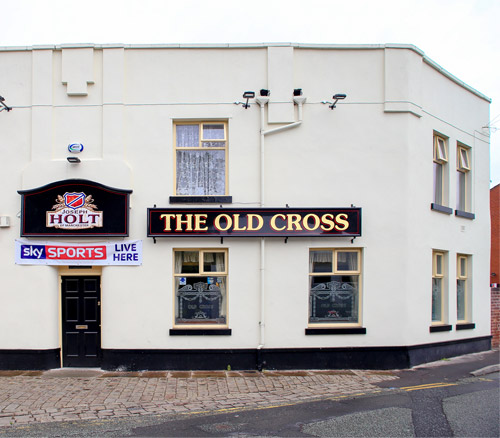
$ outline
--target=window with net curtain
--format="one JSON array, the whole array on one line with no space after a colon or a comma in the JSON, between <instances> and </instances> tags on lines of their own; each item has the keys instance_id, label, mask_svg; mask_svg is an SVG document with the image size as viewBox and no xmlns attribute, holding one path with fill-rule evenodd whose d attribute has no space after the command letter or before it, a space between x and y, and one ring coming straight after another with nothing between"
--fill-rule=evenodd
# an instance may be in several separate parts
<instances>
[{"instance_id":1,"label":"window with net curtain","mask_svg":"<svg viewBox=\"0 0 500 438\"><path fill-rule=\"evenodd\" d=\"M222 196L227 194L226 178L227 170L227 122L177 122L175 126L176 193L181 196Z\"/></svg>"},{"instance_id":2,"label":"window with net curtain","mask_svg":"<svg viewBox=\"0 0 500 438\"><path fill-rule=\"evenodd\" d=\"M227 278L227 272L226 251L206 250L174 250L175 308L175 324L227 324L227 294L226 290Z\"/></svg>"},{"instance_id":3,"label":"window with net curtain","mask_svg":"<svg viewBox=\"0 0 500 438\"><path fill-rule=\"evenodd\" d=\"M320 323L344 323L359 324L360 282L361 271L359 250L328 249L326 250L311 250L309 261L310 282L309 299L309 324Z\"/></svg>"}]
</instances>

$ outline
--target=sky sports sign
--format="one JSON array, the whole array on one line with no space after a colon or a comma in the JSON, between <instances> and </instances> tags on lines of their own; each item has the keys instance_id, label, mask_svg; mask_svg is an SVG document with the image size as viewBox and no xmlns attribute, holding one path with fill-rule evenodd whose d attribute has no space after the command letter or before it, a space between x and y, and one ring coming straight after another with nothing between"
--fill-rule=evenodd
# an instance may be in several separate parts
<instances>
[{"instance_id":1,"label":"sky sports sign","mask_svg":"<svg viewBox=\"0 0 500 438\"><path fill-rule=\"evenodd\" d=\"M34 242L17 239L15 248L16 254L16 264L33 265L61 265L65 266L80 265L90 266L95 265L142 265L142 241L138 240L132 241L124 241L115 243L73 244L68 244L56 242Z\"/></svg>"}]
</instances>

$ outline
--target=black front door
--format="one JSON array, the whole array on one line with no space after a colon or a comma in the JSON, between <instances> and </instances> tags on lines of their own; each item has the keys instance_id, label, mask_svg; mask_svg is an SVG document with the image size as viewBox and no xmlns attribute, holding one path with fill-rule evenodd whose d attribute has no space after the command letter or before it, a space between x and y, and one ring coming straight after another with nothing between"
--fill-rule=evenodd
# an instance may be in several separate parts
<instances>
[{"instance_id":1,"label":"black front door","mask_svg":"<svg viewBox=\"0 0 500 438\"><path fill-rule=\"evenodd\" d=\"M100 367L101 348L100 309L100 276L62 276L62 347L63 367Z\"/></svg>"}]
</instances>

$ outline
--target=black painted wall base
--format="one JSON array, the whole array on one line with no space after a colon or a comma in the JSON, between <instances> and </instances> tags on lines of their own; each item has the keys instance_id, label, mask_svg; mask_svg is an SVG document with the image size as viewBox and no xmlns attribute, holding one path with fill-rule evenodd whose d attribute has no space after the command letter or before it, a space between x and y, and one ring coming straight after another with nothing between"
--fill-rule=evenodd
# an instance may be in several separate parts
<instances>
[{"instance_id":1,"label":"black painted wall base","mask_svg":"<svg viewBox=\"0 0 500 438\"><path fill-rule=\"evenodd\" d=\"M402 369L425 363L456 356L489 350L491 346L491 336L413 346L387 347L318 348L276 349L175 350L145 350L103 349L101 368L105 370L125 370L129 371L152 370L224 370L229 369L233 370L274 369L290 370L295 369ZM60 367L60 349L49 350L0 350L0 370L45 370Z\"/></svg>"},{"instance_id":2,"label":"black painted wall base","mask_svg":"<svg viewBox=\"0 0 500 438\"><path fill-rule=\"evenodd\" d=\"M413 346L391 347L315 348L280 349L184 350L102 350L103 356L102 368L106 370L129 370L133 371L144 370L225 370L230 366L230 370L271 369L404 369L420 364L460 355L490 350L491 346L491 336L477 338Z\"/></svg>"},{"instance_id":3,"label":"black painted wall base","mask_svg":"<svg viewBox=\"0 0 500 438\"><path fill-rule=\"evenodd\" d=\"M57 368L61 367L60 356L60 348L55 349L43 350L0 350L0 370L45 370Z\"/></svg>"}]
</instances>

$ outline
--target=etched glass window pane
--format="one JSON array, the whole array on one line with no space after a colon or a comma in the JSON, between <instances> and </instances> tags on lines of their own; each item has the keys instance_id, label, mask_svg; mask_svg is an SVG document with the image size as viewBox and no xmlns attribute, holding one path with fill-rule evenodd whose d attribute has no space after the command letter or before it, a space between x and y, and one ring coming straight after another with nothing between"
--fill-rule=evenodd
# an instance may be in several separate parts
<instances>
[{"instance_id":1,"label":"etched glass window pane","mask_svg":"<svg viewBox=\"0 0 500 438\"><path fill-rule=\"evenodd\" d=\"M225 136L224 131L224 124L204 124L203 127L203 139L206 140L224 140Z\"/></svg>"},{"instance_id":2,"label":"etched glass window pane","mask_svg":"<svg viewBox=\"0 0 500 438\"><path fill-rule=\"evenodd\" d=\"M310 276L310 282L309 323L331 323L338 322L357 323L359 320L358 310L359 290L359 280L358 276Z\"/></svg>"},{"instance_id":3,"label":"etched glass window pane","mask_svg":"<svg viewBox=\"0 0 500 438\"><path fill-rule=\"evenodd\" d=\"M176 125L176 147L199 147L199 125Z\"/></svg>"},{"instance_id":4,"label":"etched glass window pane","mask_svg":"<svg viewBox=\"0 0 500 438\"><path fill-rule=\"evenodd\" d=\"M175 251L175 273L199 273L199 253L196 251Z\"/></svg>"},{"instance_id":5,"label":"etched glass window pane","mask_svg":"<svg viewBox=\"0 0 500 438\"><path fill-rule=\"evenodd\" d=\"M333 272L332 251L310 251L310 272Z\"/></svg>"},{"instance_id":6,"label":"etched glass window pane","mask_svg":"<svg viewBox=\"0 0 500 438\"><path fill-rule=\"evenodd\" d=\"M465 307L466 309L465 300L465 286L466 288L465 280L457 280L457 318L460 322L460 320L465 320Z\"/></svg>"},{"instance_id":7,"label":"etched glass window pane","mask_svg":"<svg viewBox=\"0 0 500 438\"><path fill-rule=\"evenodd\" d=\"M442 278L433 278L432 283L432 322L438 322L442 320Z\"/></svg>"},{"instance_id":8,"label":"etched glass window pane","mask_svg":"<svg viewBox=\"0 0 500 438\"><path fill-rule=\"evenodd\" d=\"M224 272L225 268L224 253L218 252L205 252L203 258L204 262L203 267L203 272Z\"/></svg>"},{"instance_id":9,"label":"etched glass window pane","mask_svg":"<svg viewBox=\"0 0 500 438\"><path fill-rule=\"evenodd\" d=\"M207 277L175 277L176 301L176 324L226 324L226 319L225 309L226 307L226 278L221 276Z\"/></svg>"},{"instance_id":10,"label":"etched glass window pane","mask_svg":"<svg viewBox=\"0 0 500 438\"><path fill-rule=\"evenodd\" d=\"M337 271L358 271L358 252L348 252L338 251L337 254Z\"/></svg>"},{"instance_id":11,"label":"etched glass window pane","mask_svg":"<svg viewBox=\"0 0 500 438\"><path fill-rule=\"evenodd\" d=\"M225 185L226 175L225 150L177 150L177 166L176 179L177 195L196 195L200 196L213 195L225 195L226 190Z\"/></svg>"}]
</instances>

